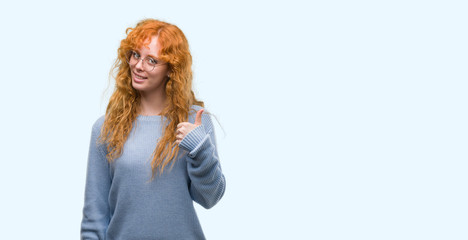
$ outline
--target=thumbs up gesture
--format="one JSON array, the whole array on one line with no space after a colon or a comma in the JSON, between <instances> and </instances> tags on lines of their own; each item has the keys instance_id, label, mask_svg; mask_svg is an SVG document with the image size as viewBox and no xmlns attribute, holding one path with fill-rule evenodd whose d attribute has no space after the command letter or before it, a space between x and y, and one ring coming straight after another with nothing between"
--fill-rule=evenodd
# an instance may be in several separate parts
<instances>
[{"instance_id":1,"label":"thumbs up gesture","mask_svg":"<svg viewBox=\"0 0 468 240\"><path fill-rule=\"evenodd\" d=\"M176 143L179 144L188 133L197 127L202 124L202 114L204 110L205 109L202 109L197 112L197 113L195 121L193 124L189 122L182 122L177 125L176 136Z\"/></svg>"}]
</instances>

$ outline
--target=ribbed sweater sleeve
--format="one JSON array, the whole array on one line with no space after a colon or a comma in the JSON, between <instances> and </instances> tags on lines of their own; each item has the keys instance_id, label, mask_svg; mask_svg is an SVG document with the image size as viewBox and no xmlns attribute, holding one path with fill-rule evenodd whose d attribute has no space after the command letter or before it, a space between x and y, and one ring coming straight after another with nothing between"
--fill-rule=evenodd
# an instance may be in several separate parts
<instances>
[{"instance_id":1,"label":"ribbed sweater sleeve","mask_svg":"<svg viewBox=\"0 0 468 240\"><path fill-rule=\"evenodd\" d=\"M202 114L202 125L200 125L188 133L179 144L180 147L188 152L187 165L188 174L191 180L190 187L190 194L193 200L205 208L208 209L214 206L224 195L226 183L219 160L214 129L211 118L208 114Z\"/></svg>"},{"instance_id":2,"label":"ribbed sweater sleeve","mask_svg":"<svg viewBox=\"0 0 468 240\"><path fill-rule=\"evenodd\" d=\"M108 200L111 181L109 169L109 165L105 157L105 153L103 151L103 145L99 146L97 142L100 131L100 125L97 121L93 126L92 131L88 157L87 172L86 177L85 198L83 210L83 217L81 225L81 240L89 240L106 239L106 232L110 219L110 212Z\"/></svg>"}]
</instances>

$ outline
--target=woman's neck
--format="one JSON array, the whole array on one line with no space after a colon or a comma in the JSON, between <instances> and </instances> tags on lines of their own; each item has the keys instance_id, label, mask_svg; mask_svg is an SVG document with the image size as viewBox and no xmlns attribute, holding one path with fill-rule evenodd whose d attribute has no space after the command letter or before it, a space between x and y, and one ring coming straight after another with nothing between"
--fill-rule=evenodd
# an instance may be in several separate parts
<instances>
[{"instance_id":1,"label":"woman's neck","mask_svg":"<svg viewBox=\"0 0 468 240\"><path fill-rule=\"evenodd\" d=\"M145 116L160 115L166 105L166 96L164 91L162 94L147 94L142 92L141 94L140 105L140 109L139 114Z\"/></svg>"}]
</instances>

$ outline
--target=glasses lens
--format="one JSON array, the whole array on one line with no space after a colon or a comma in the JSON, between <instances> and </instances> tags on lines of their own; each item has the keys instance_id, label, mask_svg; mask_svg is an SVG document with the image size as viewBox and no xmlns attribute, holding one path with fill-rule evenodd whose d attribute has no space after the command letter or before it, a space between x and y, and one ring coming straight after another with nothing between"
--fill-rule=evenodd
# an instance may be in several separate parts
<instances>
[{"instance_id":1,"label":"glasses lens","mask_svg":"<svg viewBox=\"0 0 468 240\"><path fill-rule=\"evenodd\" d=\"M147 71L152 71L154 68L156 64L155 62L154 64L154 60L147 58L143 60L143 68Z\"/></svg>"},{"instance_id":2,"label":"glasses lens","mask_svg":"<svg viewBox=\"0 0 468 240\"><path fill-rule=\"evenodd\" d=\"M142 62L142 68L146 71L150 72L151 71L158 65L163 65L166 63L161 62L158 60L148 57L146 57ZM126 56L126 60L129 65L132 66L136 65L141 59L141 57L138 52L132 50L128 52Z\"/></svg>"}]
</instances>

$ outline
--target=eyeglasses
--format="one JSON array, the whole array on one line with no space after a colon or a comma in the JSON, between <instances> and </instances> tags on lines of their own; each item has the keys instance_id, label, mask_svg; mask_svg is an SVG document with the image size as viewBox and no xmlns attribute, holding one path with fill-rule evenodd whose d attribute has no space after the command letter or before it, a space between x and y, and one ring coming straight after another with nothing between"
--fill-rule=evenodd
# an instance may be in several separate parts
<instances>
[{"instance_id":1,"label":"eyeglasses","mask_svg":"<svg viewBox=\"0 0 468 240\"><path fill-rule=\"evenodd\" d=\"M141 60L143 60L142 66L145 71L150 72L158 65L163 65L167 63L158 60L151 57L147 57L143 59L141 59L141 55L137 52L132 50L127 53L126 60L129 65L132 66L136 65Z\"/></svg>"}]
</instances>

